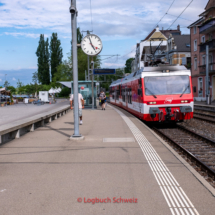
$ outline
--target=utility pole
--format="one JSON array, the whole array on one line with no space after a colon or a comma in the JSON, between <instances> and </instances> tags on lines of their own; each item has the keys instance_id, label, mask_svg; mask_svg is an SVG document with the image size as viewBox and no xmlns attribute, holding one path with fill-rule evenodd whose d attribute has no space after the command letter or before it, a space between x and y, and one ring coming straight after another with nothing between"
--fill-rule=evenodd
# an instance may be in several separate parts
<instances>
[{"instance_id":1,"label":"utility pole","mask_svg":"<svg viewBox=\"0 0 215 215\"><path fill-rule=\"evenodd\" d=\"M90 74L89 61L89 55L87 56L88 58L88 82L90 79Z\"/></svg>"},{"instance_id":2,"label":"utility pole","mask_svg":"<svg viewBox=\"0 0 215 215\"><path fill-rule=\"evenodd\" d=\"M78 113L79 109L78 98L78 69L77 50L77 17L76 0L71 0L71 5L70 9L71 17L72 37L72 46L73 64L73 92L74 110L74 134L69 138L72 139L76 139L78 138L83 139L83 138L79 132L79 117Z\"/></svg>"},{"instance_id":3,"label":"utility pole","mask_svg":"<svg viewBox=\"0 0 215 215\"><path fill-rule=\"evenodd\" d=\"M210 96L209 81L209 47L210 46L206 45L206 104L210 105L208 104L210 104Z\"/></svg>"},{"instance_id":4,"label":"utility pole","mask_svg":"<svg viewBox=\"0 0 215 215\"><path fill-rule=\"evenodd\" d=\"M91 74L92 78L91 76L92 80L92 110L94 110L94 74L93 73L94 65L93 56L91 59Z\"/></svg>"}]
</instances>

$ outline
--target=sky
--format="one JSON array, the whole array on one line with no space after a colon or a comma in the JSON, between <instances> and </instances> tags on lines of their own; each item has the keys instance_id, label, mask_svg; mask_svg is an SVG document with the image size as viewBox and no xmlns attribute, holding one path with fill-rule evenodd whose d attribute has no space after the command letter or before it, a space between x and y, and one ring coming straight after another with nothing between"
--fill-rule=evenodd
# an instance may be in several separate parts
<instances>
[{"instance_id":1,"label":"sky","mask_svg":"<svg viewBox=\"0 0 215 215\"><path fill-rule=\"evenodd\" d=\"M181 26L182 34L189 34L188 26L199 18L199 14L203 12L208 0L194 0L175 23L174 21L182 12L192 0L109 0L76 0L78 13L77 22L78 27L83 31L91 30L100 37L103 43L103 49L101 53L102 65L103 68L123 68L127 59L134 56L136 44L145 38L155 27L158 22L160 28L168 29L171 25L171 29L176 29L178 24ZM70 42L71 40L71 15L69 12L70 0L0 0L0 86L2 86L5 80L9 81L10 85L16 86L18 79L25 84L32 82L32 73L37 71L37 58L35 53L37 48L40 34L43 34L50 39L52 32L57 33L62 45L64 58L65 60L71 48ZM110 58L102 55L119 55ZM168 15L166 13L169 8ZM84 36L87 33L83 32Z\"/></svg>"}]
</instances>

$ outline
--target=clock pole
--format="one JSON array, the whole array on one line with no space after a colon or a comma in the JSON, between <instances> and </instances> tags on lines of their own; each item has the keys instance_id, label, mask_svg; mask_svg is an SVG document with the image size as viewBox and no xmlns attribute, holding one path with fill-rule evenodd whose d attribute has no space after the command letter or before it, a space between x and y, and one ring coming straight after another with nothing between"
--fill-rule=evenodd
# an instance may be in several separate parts
<instances>
[{"instance_id":1,"label":"clock pole","mask_svg":"<svg viewBox=\"0 0 215 215\"><path fill-rule=\"evenodd\" d=\"M93 71L94 67L93 56L91 59L91 67L92 81L92 110L94 110L94 76Z\"/></svg>"},{"instance_id":2,"label":"clock pole","mask_svg":"<svg viewBox=\"0 0 215 215\"><path fill-rule=\"evenodd\" d=\"M78 94L78 74L77 49L77 17L76 0L71 0L71 5L70 10L71 16L72 34L72 47L73 65L73 92L74 110L74 134L69 138L72 139L83 139L83 138L79 132L79 118L78 111L79 113Z\"/></svg>"}]
</instances>

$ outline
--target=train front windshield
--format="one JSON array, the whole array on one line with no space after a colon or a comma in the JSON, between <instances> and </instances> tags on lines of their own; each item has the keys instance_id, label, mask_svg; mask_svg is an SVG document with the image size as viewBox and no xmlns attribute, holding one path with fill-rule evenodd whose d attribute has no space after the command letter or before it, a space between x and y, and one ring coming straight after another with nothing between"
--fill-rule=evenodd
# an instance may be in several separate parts
<instances>
[{"instance_id":1,"label":"train front windshield","mask_svg":"<svg viewBox=\"0 0 215 215\"><path fill-rule=\"evenodd\" d=\"M172 76L150 77L146 77L144 78L145 90L145 95L160 95L183 94L188 94L191 92L190 87L190 83L189 76L185 75L180 75L182 76Z\"/></svg>"}]
</instances>

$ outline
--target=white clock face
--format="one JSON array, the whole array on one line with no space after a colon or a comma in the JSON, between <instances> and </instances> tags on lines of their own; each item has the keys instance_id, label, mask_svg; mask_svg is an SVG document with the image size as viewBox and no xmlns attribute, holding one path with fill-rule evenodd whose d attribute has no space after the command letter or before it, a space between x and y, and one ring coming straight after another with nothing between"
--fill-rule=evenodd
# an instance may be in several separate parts
<instances>
[{"instance_id":1,"label":"white clock face","mask_svg":"<svg viewBox=\"0 0 215 215\"><path fill-rule=\"evenodd\" d=\"M92 56L98 55L102 50L102 42L100 38L96 35L95 34L91 34L86 36L85 36L82 41L81 43L81 47L85 54Z\"/></svg>"}]
</instances>

